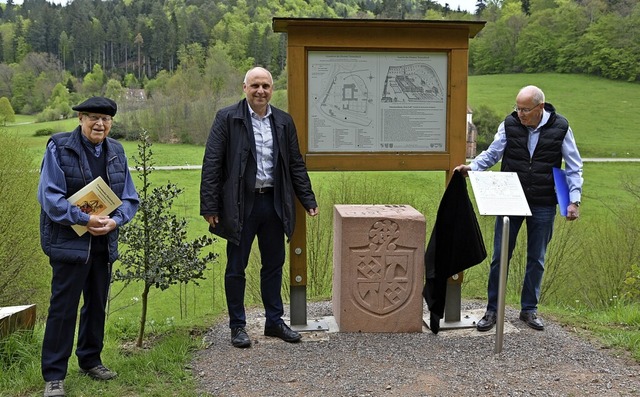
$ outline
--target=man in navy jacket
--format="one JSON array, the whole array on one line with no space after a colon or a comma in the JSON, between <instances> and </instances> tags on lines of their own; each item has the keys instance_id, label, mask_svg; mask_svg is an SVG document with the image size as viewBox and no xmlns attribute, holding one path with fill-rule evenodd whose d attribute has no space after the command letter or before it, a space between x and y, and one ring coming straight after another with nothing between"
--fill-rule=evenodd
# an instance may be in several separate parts
<instances>
[{"instance_id":1,"label":"man in navy jacket","mask_svg":"<svg viewBox=\"0 0 640 397\"><path fill-rule=\"evenodd\" d=\"M117 141L108 137L117 106L110 98L94 97L72 108L78 112L80 125L73 131L53 135L47 145L42 164L38 193L38 199L41 205L40 228L42 250L48 255L52 269L51 296L42 349L42 374L46 383L44 397L59 397L65 395L63 382L66 376L69 358L72 353L79 301L82 293L84 303L81 310L76 353L81 373L99 380L110 380L118 374L102 365L101 354L103 346L106 304L111 278L112 265L118 257L118 228L131 220L137 211L139 200L127 165L127 161L122 145ZM123 203L108 216L89 215L67 199L99 176L103 178ZM87 232L79 236L71 225L86 226Z\"/></svg>"},{"instance_id":2,"label":"man in navy jacket","mask_svg":"<svg viewBox=\"0 0 640 397\"><path fill-rule=\"evenodd\" d=\"M254 239L257 235L262 265L260 276L262 300L265 308L265 335L277 337L288 342L298 342L301 338L300 334L290 329L282 319L284 312L281 294L282 270L285 258L284 236L291 237L295 226L295 197L299 200L310 216L318 215L318 207L304 161L300 152L295 125L289 114L268 104L273 92L273 80L270 72L257 66L246 73L243 85L246 98L233 105L220 110L215 117L206 146L202 170L200 198L200 213L208 223L210 231L227 240L227 263L225 275L225 286L232 346L241 348L251 346L251 341L245 329L246 321L244 304L245 272Z\"/></svg>"}]
</instances>

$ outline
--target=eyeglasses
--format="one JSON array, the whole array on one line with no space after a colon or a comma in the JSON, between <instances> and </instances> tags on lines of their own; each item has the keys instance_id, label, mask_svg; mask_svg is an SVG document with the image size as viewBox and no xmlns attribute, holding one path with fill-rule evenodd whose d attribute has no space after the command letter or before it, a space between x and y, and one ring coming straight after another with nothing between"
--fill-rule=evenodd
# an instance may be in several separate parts
<instances>
[{"instance_id":1,"label":"eyeglasses","mask_svg":"<svg viewBox=\"0 0 640 397\"><path fill-rule=\"evenodd\" d=\"M538 104L531 108L518 108L515 104L513 110L517 113L521 113L525 114L525 115L529 113L539 106L541 104Z\"/></svg>"},{"instance_id":2,"label":"eyeglasses","mask_svg":"<svg viewBox=\"0 0 640 397\"><path fill-rule=\"evenodd\" d=\"M111 123L112 121L112 117L110 116L100 116L93 114L85 114L91 122L97 122L101 120L104 124Z\"/></svg>"}]
</instances>

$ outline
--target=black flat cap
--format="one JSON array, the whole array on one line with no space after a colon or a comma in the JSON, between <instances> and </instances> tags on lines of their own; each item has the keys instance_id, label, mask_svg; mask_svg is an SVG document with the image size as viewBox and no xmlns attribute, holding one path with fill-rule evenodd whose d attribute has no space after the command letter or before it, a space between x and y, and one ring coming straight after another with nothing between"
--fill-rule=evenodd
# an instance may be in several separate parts
<instances>
[{"instance_id":1,"label":"black flat cap","mask_svg":"<svg viewBox=\"0 0 640 397\"><path fill-rule=\"evenodd\" d=\"M71 108L78 112L87 112L103 114L111 116L115 116L117 109L117 104L112 100L108 98L102 97L92 97L78 105Z\"/></svg>"}]
</instances>

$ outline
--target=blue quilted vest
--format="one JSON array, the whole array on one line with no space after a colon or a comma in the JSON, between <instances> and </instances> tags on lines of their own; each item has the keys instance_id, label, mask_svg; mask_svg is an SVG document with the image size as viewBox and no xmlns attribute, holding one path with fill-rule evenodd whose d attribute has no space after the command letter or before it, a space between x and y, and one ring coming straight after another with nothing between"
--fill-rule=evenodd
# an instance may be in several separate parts
<instances>
[{"instance_id":1,"label":"blue quilted vest","mask_svg":"<svg viewBox=\"0 0 640 397\"><path fill-rule=\"evenodd\" d=\"M41 244L44 252L49 256L51 260L70 263L87 263L91 252L91 245L93 236L89 233L80 236L69 226L54 222L41 210L40 221ZM94 179L82 142L81 128L77 127L74 131L55 134L49 140L55 144L59 164L64 173L67 186L66 198L71 196ZM126 157L122 145L117 141L108 137L103 144L106 156L106 169L108 182L111 188L118 197L122 196L126 174ZM118 247L117 243L119 230L117 227L107 235L109 262L113 263L118 257Z\"/></svg>"}]
</instances>

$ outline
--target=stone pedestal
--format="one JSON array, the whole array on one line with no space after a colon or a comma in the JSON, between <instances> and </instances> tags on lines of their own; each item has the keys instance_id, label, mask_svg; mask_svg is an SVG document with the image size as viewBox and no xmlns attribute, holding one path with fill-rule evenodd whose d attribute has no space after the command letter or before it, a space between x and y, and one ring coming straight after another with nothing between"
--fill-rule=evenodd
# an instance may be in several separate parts
<instances>
[{"instance_id":1,"label":"stone pedestal","mask_svg":"<svg viewBox=\"0 0 640 397\"><path fill-rule=\"evenodd\" d=\"M425 237L426 229L424 216L409 205L334 205L334 257L332 306L335 319L341 332L422 332L424 257Z\"/></svg>"}]
</instances>

